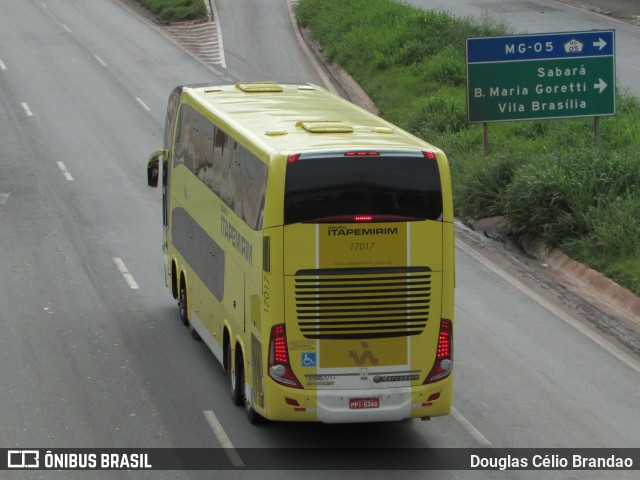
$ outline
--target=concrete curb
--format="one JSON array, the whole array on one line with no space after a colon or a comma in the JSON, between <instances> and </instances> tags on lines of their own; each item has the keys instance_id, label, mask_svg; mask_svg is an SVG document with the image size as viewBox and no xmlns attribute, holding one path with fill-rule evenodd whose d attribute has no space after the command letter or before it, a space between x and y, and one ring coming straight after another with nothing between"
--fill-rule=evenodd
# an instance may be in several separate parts
<instances>
[{"instance_id":1,"label":"concrete curb","mask_svg":"<svg viewBox=\"0 0 640 480\"><path fill-rule=\"evenodd\" d=\"M640 336L640 298L633 293L599 272L573 259L558 249L550 250L544 246L524 245L524 252L537 260L555 274L553 280L604 313L613 318ZM511 241L508 235L508 228L504 217L491 217L475 221L470 227L477 232L512 249L523 250Z\"/></svg>"},{"instance_id":2,"label":"concrete curb","mask_svg":"<svg viewBox=\"0 0 640 480\"><path fill-rule=\"evenodd\" d=\"M208 22L212 22L213 20L212 7L211 2L214 0L203 0L204 2L205 7L207 11L207 16Z\"/></svg>"},{"instance_id":3,"label":"concrete curb","mask_svg":"<svg viewBox=\"0 0 640 480\"><path fill-rule=\"evenodd\" d=\"M537 257L548 264L551 268L561 273L568 281L567 288L571 289L571 283L573 282L579 285L581 291L586 290L590 296L597 296L596 300L605 304L617 318L629 328L640 335L640 298L611 279L579 262L574 260L559 250L555 249L547 251L543 248L538 251Z\"/></svg>"},{"instance_id":4,"label":"concrete curb","mask_svg":"<svg viewBox=\"0 0 640 480\"><path fill-rule=\"evenodd\" d=\"M585 10L617 20L623 23L627 23L631 25L640 26L640 7L629 10L629 2L594 0L554 0L580 10Z\"/></svg>"}]
</instances>

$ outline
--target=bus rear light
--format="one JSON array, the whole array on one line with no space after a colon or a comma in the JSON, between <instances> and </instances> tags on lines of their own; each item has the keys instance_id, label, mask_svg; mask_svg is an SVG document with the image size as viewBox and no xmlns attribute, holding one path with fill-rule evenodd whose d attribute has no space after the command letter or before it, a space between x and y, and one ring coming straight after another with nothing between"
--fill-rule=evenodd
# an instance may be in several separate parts
<instances>
[{"instance_id":1,"label":"bus rear light","mask_svg":"<svg viewBox=\"0 0 640 480\"><path fill-rule=\"evenodd\" d=\"M295 162L300 158L301 154L297 153L299 154L292 154L288 156L288 163L293 163Z\"/></svg>"},{"instance_id":2,"label":"bus rear light","mask_svg":"<svg viewBox=\"0 0 640 480\"><path fill-rule=\"evenodd\" d=\"M452 350L453 346L452 341L452 320L442 319L441 320L437 349L435 361L431 371L424 382L426 384L441 380L446 377L451 373L453 365L452 360Z\"/></svg>"},{"instance_id":3,"label":"bus rear light","mask_svg":"<svg viewBox=\"0 0 640 480\"><path fill-rule=\"evenodd\" d=\"M366 223L389 222L403 222L418 221L422 218L408 216L394 215L335 215L318 218L303 220L302 223L350 223Z\"/></svg>"},{"instance_id":4,"label":"bus rear light","mask_svg":"<svg viewBox=\"0 0 640 480\"><path fill-rule=\"evenodd\" d=\"M435 153L426 151L423 152L424 157L428 159L429 160L437 160Z\"/></svg>"},{"instance_id":5,"label":"bus rear light","mask_svg":"<svg viewBox=\"0 0 640 480\"><path fill-rule=\"evenodd\" d=\"M270 336L268 360L268 371L271 378L279 384L295 388L302 388L302 386L291 369L288 352L285 324L277 324L272 327Z\"/></svg>"},{"instance_id":6,"label":"bus rear light","mask_svg":"<svg viewBox=\"0 0 640 480\"><path fill-rule=\"evenodd\" d=\"M285 401L287 404L288 405L292 406L299 407L299 403L297 400L286 397L285 396Z\"/></svg>"},{"instance_id":7,"label":"bus rear light","mask_svg":"<svg viewBox=\"0 0 640 480\"><path fill-rule=\"evenodd\" d=\"M349 151L344 154L344 156L351 157L359 157L372 156L376 156L380 155L379 152L375 151Z\"/></svg>"}]
</instances>

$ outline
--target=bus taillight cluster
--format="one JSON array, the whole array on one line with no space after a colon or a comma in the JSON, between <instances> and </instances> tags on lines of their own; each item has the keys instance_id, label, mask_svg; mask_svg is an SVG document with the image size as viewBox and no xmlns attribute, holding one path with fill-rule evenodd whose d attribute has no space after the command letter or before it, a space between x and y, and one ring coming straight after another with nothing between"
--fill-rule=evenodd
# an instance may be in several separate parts
<instances>
[{"instance_id":1,"label":"bus taillight cluster","mask_svg":"<svg viewBox=\"0 0 640 480\"><path fill-rule=\"evenodd\" d=\"M287 344L285 324L277 324L272 327L270 336L269 349L269 376L279 384L295 388L303 388L291 368Z\"/></svg>"},{"instance_id":2,"label":"bus taillight cluster","mask_svg":"<svg viewBox=\"0 0 640 480\"><path fill-rule=\"evenodd\" d=\"M452 342L452 320L441 319L440 329L439 334L435 361L431 371L424 382L426 384L440 380L446 377L451 373L453 364L452 361L452 351L453 347Z\"/></svg>"}]
</instances>

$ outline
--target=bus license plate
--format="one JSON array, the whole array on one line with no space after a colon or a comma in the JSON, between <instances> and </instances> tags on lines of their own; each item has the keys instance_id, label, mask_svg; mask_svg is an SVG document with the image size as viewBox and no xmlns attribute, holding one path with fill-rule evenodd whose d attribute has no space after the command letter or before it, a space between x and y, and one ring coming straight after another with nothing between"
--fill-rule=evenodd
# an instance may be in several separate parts
<instances>
[{"instance_id":1,"label":"bus license plate","mask_svg":"<svg viewBox=\"0 0 640 480\"><path fill-rule=\"evenodd\" d=\"M360 409L375 408L379 408L380 404L379 398L358 398L354 399L349 399L349 409Z\"/></svg>"}]
</instances>

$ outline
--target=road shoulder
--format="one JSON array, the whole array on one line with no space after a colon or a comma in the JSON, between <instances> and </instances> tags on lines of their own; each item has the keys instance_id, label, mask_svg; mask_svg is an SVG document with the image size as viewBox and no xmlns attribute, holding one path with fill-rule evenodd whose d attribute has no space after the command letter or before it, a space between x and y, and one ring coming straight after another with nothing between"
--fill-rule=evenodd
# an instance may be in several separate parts
<instances>
[{"instance_id":1,"label":"road shoulder","mask_svg":"<svg viewBox=\"0 0 640 480\"><path fill-rule=\"evenodd\" d=\"M615 18L634 25L640 26L640 3L635 0L554 0L560 3L566 4L574 7Z\"/></svg>"}]
</instances>

